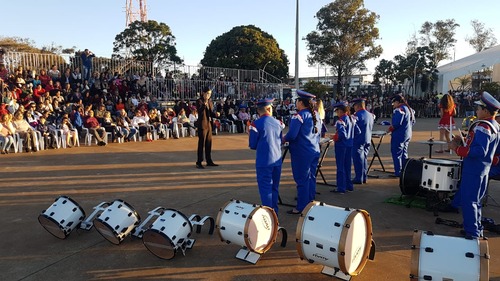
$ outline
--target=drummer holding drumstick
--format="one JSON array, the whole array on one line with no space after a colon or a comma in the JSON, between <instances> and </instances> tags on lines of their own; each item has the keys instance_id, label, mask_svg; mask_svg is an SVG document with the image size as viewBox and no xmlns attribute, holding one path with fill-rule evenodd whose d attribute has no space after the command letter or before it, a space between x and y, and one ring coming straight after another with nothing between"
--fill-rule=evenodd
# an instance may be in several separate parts
<instances>
[{"instance_id":1,"label":"drummer holding drumstick","mask_svg":"<svg viewBox=\"0 0 500 281\"><path fill-rule=\"evenodd\" d=\"M479 121L472 124L468 131L465 144L461 144L461 139L458 135L450 144L450 149L454 150L457 155L463 157L462 168L462 176L458 192L456 193L450 207L456 208L461 207L462 211L464 231L466 236L473 237L483 237L483 227L481 224L481 204L482 200L485 195L488 181L488 174L500 139L498 135L499 129L499 125L494 118L500 108L500 103L487 92L483 92L479 101L475 101L476 107L476 114Z\"/></svg>"}]
</instances>

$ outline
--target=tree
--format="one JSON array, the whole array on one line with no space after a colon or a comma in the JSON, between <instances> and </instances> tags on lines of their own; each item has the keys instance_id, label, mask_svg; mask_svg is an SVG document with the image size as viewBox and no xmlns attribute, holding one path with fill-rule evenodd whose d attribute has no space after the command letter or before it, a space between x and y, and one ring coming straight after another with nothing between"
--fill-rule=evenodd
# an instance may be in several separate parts
<instances>
[{"instance_id":1,"label":"tree","mask_svg":"<svg viewBox=\"0 0 500 281\"><path fill-rule=\"evenodd\" d=\"M18 52L36 53L40 53L42 51L41 50L35 47L35 43L34 41L27 38L13 37L1 37L0 40L0 48L1 48L7 51Z\"/></svg>"},{"instance_id":2,"label":"tree","mask_svg":"<svg viewBox=\"0 0 500 281\"><path fill-rule=\"evenodd\" d=\"M431 61L437 66L439 62L446 59L451 58L449 52L450 48L453 48L456 42L456 39L454 39L455 33L455 29L461 25L456 23L454 19L448 19L446 20L439 20L433 23L426 21L422 26L419 32L422 35L421 40L421 45L429 47L433 52L434 56Z\"/></svg>"},{"instance_id":3,"label":"tree","mask_svg":"<svg viewBox=\"0 0 500 281\"><path fill-rule=\"evenodd\" d=\"M315 95L320 99L323 99L328 92L328 90L331 88L319 82L314 80L310 80L312 81L308 81L304 86L304 89L305 91Z\"/></svg>"},{"instance_id":4,"label":"tree","mask_svg":"<svg viewBox=\"0 0 500 281\"><path fill-rule=\"evenodd\" d=\"M491 28L485 28L484 24L475 19L475 20L470 21L474 31L474 35L470 37L468 35L465 40L474 48L476 52L480 52L497 44L497 40Z\"/></svg>"},{"instance_id":5,"label":"tree","mask_svg":"<svg viewBox=\"0 0 500 281\"><path fill-rule=\"evenodd\" d=\"M266 65L265 71L273 75L282 80L288 78L288 66L289 62L284 50L281 49L273 36L252 25L238 26L233 28L228 32L216 37L206 48L201 64L205 66L253 70L262 69Z\"/></svg>"},{"instance_id":6,"label":"tree","mask_svg":"<svg viewBox=\"0 0 500 281\"><path fill-rule=\"evenodd\" d=\"M169 26L164 23L159 23L153 20L150 20L146 22L136 21L132 23L122 32L115 37L113 52L114 52L113 56L116 57L121 58L130 56L137 60L153 62L152 63L157 66L167 66L173 63L183 63L179 56L177 56L177 51L175 45L175 37L172 33Z\"/></svg>"},{"instance_id":7,"label":"tree","mask_svg":"<svg viewBox=\"0 0 500 281\"><path fill-rule=\"evenodd\" d=\"M319 10L316 15L318 19L317 30L310 33L306 36L308 51L309 49L308 61L309 65L320 64L331 66L332 70L337 76L338 85L337 90L338 95L342 92L342 84L343 78L349 76L356 70L360 70L365 68L364 62L370 59L378 57L382 52L382 47L375 44L375 40L379 38L379 30L375 26L379 16L363 7L363 0L337 0L329 4Z\"/></svg>"}]
</instances>

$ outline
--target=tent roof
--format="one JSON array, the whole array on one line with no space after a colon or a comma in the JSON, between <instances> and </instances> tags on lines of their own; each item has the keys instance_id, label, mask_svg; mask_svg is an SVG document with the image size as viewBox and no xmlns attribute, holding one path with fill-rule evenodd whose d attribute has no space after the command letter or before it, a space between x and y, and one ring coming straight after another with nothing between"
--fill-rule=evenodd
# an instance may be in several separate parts
<instances>
[{"instance_id":1,"label":"tent roof","mask_svg":"<svg viewBox=\"0 0 500 281\"><path fill-rule=\"evenodd\" d=\"M439 67L437 69L439 72L439 78L438 87L437 91L441 93L446 93L449 88L449 82L460 76L466 75L471 73L494 65L500 63L500 45L495 46L475 54L463 58Z\"/></svg>"}]
</instances>

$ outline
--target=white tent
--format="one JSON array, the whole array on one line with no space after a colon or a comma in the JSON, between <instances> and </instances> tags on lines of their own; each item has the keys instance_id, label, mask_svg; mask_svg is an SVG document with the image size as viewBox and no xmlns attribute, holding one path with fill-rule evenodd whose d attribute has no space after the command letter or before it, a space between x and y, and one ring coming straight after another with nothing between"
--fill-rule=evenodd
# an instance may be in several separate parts
<instances>
[{"instance_id":1,"label":"white tent","mask_svg":"<svg viewBox=\"0 0 500 281\"><path fill-rule=\"evenodd\" d=\"M451 81L458 77L469 74L494 65L500 63L500 45L497 45L481 52L472 55L455 61L437 68L439 77L438 81L437 90L438 93L446 93L449 89L450 80Z\"/></svg>"}]
</instances>

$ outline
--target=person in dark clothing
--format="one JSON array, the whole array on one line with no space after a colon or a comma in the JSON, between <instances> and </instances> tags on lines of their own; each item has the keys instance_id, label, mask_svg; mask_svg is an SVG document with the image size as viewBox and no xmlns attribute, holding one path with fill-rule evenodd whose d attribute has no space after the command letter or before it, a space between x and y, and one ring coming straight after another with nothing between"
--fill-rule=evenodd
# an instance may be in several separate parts
<instances>
[{"instance_id":1,"label":"person in dark clothing","mask_svg":"<svg viewBox=\"0 0 500 281\"><path fill-rule=\"evenodd\" d=\"M217 117L217 116L213 109L214 108L213 103L211 99L211 88L205 87L202 92L202 97L196 101L196 106L198 113L198 119L196 123L196 126L198 130L198 135L199 139L198 141L197 158L196 167L199 169L204 169L204 166L202 164L204 151L205 155L207 166L219 166L214 163L211 156L212 140L212 133L213 119Z\"/></svg>"}]
</instances>

